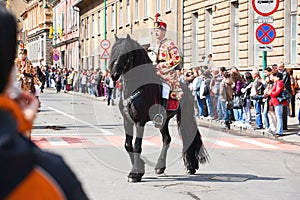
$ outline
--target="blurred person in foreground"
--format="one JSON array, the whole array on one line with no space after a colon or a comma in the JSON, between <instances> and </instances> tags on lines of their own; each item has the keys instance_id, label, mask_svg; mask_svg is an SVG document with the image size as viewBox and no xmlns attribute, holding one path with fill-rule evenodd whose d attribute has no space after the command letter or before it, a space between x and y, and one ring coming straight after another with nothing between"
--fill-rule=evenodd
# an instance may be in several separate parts
<instances>
[{"instance_id":1,"label":"blurred person in foreground","mask_svg":"<svg viewBox=\"0 0 300 200\"><path fill-rule=\"evenodd\" d=\"M0 199L47 199L51 200L62 199L87 199L80 183L73 173L60 156L42 151L23 134L30 132L39 104L37 99L30 93L23 91L19 93L14 84L16 81L16 73L14 65L14 60L16 52L16 21L13 15L7 11L5 7L0 5L0 65L0 164Z\"/></svg>"}]
</instances>

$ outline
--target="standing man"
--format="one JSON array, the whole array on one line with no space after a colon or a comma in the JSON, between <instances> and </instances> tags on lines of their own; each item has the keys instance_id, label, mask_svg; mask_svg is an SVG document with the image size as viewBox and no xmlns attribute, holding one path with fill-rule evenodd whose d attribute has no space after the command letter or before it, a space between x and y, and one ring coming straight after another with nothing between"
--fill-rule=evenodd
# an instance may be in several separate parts
<instances>
[{"instance_id":1,"label":"standing man","mask_svg":"<svg viewBox=\"0 0 300 200\"><path fill-rule=\"evenodd\" d=\"M292 94L291 87L291 82L290 75L286 70L283 62L281 62L278 68L278 71L283 74L283 79L282 79L286 90L288 91L290 95ZM288 112L289 102L287 106L283 106L283 110L282 114L283 120L283 130L288 130L287 123L288 125Z\"/></svg>"},{"instance_id":2,"label":"standing man","mask_svg":"<svg viewBox=\"0 0 300 200\"><path fill-rule=\"evenodd\" d=\"M107 100L107 104L109 107L111 101L112 105L114 105L113 93L114 93L115 82L112 80L110 72L108 72L104 82L105 82L105 84L107 91L108 95Z\"/></svg>"},{"instance_id":3,"label":"standing man","mask_svg":"<svg viewBox=\"0 0 300 200\"><path fill-rule=\"evenodd\" d=\"M159 13L156 13L156 21L154 24L154 28L155 36L158 41L159 47L157 57L157 65L156 67L158 76L162 79L162 97L161 104L166 110L169 97L173 99L180 100L183 94L180 84L178 80L178 75L176 72L176 67L179 66L182 61L181 58L180 53L178 48L172 40L166 38L167 24L161 21L158 21ZM159 112L161 113L154 115L153 121L157 126L161 126L164 120L163 113Z\"/></svg>"}]
</instances>

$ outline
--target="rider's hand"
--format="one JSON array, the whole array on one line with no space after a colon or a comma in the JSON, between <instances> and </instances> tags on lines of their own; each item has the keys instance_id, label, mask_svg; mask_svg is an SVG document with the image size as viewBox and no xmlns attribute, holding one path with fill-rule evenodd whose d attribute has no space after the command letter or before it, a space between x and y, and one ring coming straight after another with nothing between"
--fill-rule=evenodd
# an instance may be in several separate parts
<instances>
[{"instance_id":1,"label":"rider's hand","mask_svg":"<svg viewBox=\"0 0 300 200\"><path fill-rule=\"evenodd\" d=\"M31 121L33 121L35 117L39 107L39 103L36 97L33 95L27 92L23 91L21 91L20 94L16 100L16 101L22 110L24 114L26 120Z\"/></svg>"}]
</instances>

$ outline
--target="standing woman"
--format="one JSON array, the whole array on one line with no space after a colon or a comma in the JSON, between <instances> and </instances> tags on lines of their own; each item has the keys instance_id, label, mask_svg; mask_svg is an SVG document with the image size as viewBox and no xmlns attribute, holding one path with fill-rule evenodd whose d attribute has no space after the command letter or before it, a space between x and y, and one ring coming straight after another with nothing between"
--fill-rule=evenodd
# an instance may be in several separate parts
<instances>
[{"instance_id":1,"label":"standing woman","mask_svg":"<svg viewBox=\"0 0 300 200\"><path fill-rule=\"evenodd\" d=\"M281 73L277 72L278 73L274 73L273 76L274 85L272 89L269 93L269 95L271 98L270 102L270 106L274 106L277 123L276 121L276 130L275 135L280 136L284 135L283 134L283 119L282 115L283 111L283 108L285 105L286 107L288 102L286 100L282 102L279 102L277 98L284 89L283 76Z\"/></svg>"},{"instance_id":2,"label":"standing woman","mask_svg":"<svg viewBox=\"0 0 300 200\"><path fill-rule=\"evenodd\" d=\"M234 98L241 98L242 94L241 89L243 88L244 84L243 78L242 78L238 72L232 72L231 77L231 79L233 83L232 87L234 94ZM235 120L237 125L242 125L243 117L243 105L239 106L241 107L234 107L233 110Z\"/></svg>"},{"instance_id":3,"label":"standing woman","mask_svg":"<svg viewBox=\"0 0 300 200\"><path fill-rule=\"evenodd\" d=\"M291 108L290 117L295 117L295 105L296 93L296 89L298 89L297 87L296 80L293 76L293 71L292 69L289 71L291 83Z\"/></svg>"}]
</instances>

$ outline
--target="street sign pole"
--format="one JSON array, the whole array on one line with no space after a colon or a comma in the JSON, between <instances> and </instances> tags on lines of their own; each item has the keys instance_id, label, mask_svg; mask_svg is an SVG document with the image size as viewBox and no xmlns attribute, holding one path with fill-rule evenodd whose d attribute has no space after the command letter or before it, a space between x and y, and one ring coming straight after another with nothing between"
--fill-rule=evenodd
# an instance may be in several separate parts
<instances>
[{"instance_id":1,"label":"street sign pole","mask_svg":"<svg viewBox=\"0 0 300 200\"><path fill-rule=\"evenodd\" d=\"M107 9L106 11L107 7L106 4L106 0L104 0L104 38L106 41L107 37L107 22L106 13ZM106 72L107 68L107 59L105 59L104 64L104 69Z\"/></svg>"},{"instance_id":2,"label":"street sign pole","mask_svg":"<svg viewBox=\"0 0 300 200\"><path fill-rule=\"evenodd\" d=\"M264 71L267 67L267 51L262 51L262 72L264 80L266 77L264 73Z\"/></svg>"},{"instance_id":3,"label":"street sign pole","mask_svg":"<svg viewBox=\"0 0 300 200\"><path fill-rule=\"evenodd\" d=\"M273 23L273 18L269 16L276 12L279 6L280 0L265 1L253 0L252 1L252 6L255 12L264 17L258 17L258 21L261 21L263 24L258 27L256 31L256 37L258 41L262 44L267 45L273 42L273 41L276 37L276 33L275 28L271 25L267 23ZM266 46L264 48L265 51L262 52L262 64L263 76L265 80L265 76L264 71L266 69L267 65L267 53L266 48L272 49L274 47Z\"/></svg>"}]
</instances>

